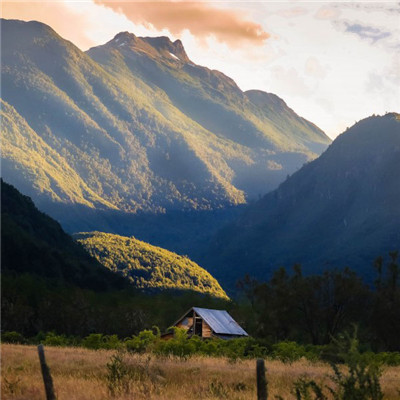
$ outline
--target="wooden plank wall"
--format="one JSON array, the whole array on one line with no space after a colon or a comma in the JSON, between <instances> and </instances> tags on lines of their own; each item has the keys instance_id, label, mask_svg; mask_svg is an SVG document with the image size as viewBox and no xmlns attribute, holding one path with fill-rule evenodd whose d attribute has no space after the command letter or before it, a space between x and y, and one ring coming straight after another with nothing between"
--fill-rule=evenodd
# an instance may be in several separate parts
<instances>
[{"instance_id":1,"label":"wooden plank wall","mask_svg":"<svg viewBox=\"0 0 400 400\"><path fill-rule=\"evenodd\" d=\"M212 330L208 324L203 320L202 323L202 337L205 338L211 338L212 336Z\"/></svg>"}]
</instances>

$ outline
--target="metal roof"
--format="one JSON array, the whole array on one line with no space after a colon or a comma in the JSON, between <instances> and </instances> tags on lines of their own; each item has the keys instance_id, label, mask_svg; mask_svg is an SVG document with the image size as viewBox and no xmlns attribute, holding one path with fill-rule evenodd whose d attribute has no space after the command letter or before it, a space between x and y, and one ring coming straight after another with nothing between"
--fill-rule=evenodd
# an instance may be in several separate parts
<instances>
[{"instance_id":1,"label":"metal roof","mask_svg":"<svg viewBox=\"0 0 400 400\"><path fill-rule=\"evenodd\" d=\"M203 308L193 307L193 310L210 326L214 333L219 334L223 334L243 336L248 336L247 332L243 330L237 322L229 315L227 311L223 310L207 309Z\"/></svg>"}]
</instances>

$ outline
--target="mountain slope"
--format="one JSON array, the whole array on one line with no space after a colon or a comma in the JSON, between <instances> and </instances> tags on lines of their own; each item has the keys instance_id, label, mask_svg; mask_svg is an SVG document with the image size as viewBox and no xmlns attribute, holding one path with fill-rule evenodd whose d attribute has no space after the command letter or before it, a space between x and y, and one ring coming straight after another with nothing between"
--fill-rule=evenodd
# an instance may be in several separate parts
<instances>
[{"instance_id":1,"label":"mountain slope","mask_svg":"<svg viewBox=\"0 0 400 400\"><path fill-rule=\"evenodd\" d=\"M313 157L330 142L319 128L305 122L282 103L280 109L286 127L278 127L279 118L271 116L265 101L259 106L237 87L233 81L222 74L191 63L179 41L172 43L166 38L138 38L123 32L107 44L83 53L71 43L63 39L49 27L40 23L2 20L2 115L6 133L3 140L3 177L33 197L38 206L68 223L71 219L71 213L55 212L66 206L97 210L141 211L154 213L172 210L207 210L245 203L246 199L273 188L288 174ZM129 39L137 43L131 46L123 41Z\"/></svg>"},{"instance_id":2,"label":"mountain slope","mask_svg":"<svg viewBox=\"0 0 400 400\"><path fill-rule=\"evenodd\" d=\"M252 93L257 91L242 92L233 80L220 72L197 65L190 61L180 41L172 42L166 37L154 38L141 38L127 32L122 32L104 45L90 49L87 53L108 71L122 80L127 79L133 81L137 79L161 91L174 107L208 131L210 136L217 136L229 148L232 142L239 145L242 153L248 155L251 161L248 165L236 166L237 160L226 160L228 166L234 170L233 184L251 197L275 187L286 175L290 171L296 170L305 160L313 158L325 149L330 140L320 129L298 116L279 97L263 92L264 101L260 104L253 99ZM276 100L280 100L280 107L275 107L272 112L266 112ZM161 111L170 118L170 110L161 105Z\"/></svg>"},{"instance_id":3,"label":"mountain slope","mask_svg":"<svg viewBox=\"0 0 400 400\"><path fill-rule=\"evenodd\" d=\"M222 283L227 271L231 272L230 283L248 273L262 279L269 277L272 270L283 265L290 268L294 263L301 263L306 272L316 272L327 267L343 267L347 265L366 275L370 270L369 266L376 257L400 248L400 188L398 177L400 170L400 115L392 113L379 117L371 117L361 121L338 137L319 158L306 165L282 184L251 207L233 224L224 228L216 237L209 260L210 264L218 267L210 270Z\"/></svg>"},{"instance_id":4,"label":"mountain slope","mask_svg":"<svg viewBox=\"0 0 400 400\"><path fill-rule=\"evenodd\" d=\"M190 290L222 298L228 298L218 283L208 272L186 257L178 255L162 248L156 247L131 237L127 237L99 232L74 234L74 238L85 247L88 252L106 267L115 272L120 272L132 282L135 287L149 289L161 289Z\"/></svg>"},{"instance_id":5,"label":"mountain slope","mask_svg":"<svg viewBox=\"0 0 400 400\"><path fill-rule=\"evenodd\" d=\"M68 285L72 285L97 290L114 289L121 289L127 286L124 279L115 274L109 272L68 235L62 229L58 223L38 210L29 197L24 196L13 187L1 180L1 252L2 274L14 274L18 275L26 273L61 282Z\"/></svg>"}]
</instances>

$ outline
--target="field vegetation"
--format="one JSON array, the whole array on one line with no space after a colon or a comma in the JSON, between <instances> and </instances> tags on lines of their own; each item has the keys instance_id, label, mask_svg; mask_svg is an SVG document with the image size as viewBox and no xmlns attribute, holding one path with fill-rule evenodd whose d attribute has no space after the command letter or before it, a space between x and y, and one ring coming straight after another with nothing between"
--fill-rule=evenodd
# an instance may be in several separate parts
<instances>
[{"instance_id":1,"label":"field vegetation","mask_svg":"<svg viewBox=\"0 0 400 400\"><path fill-rule=\"evenodd\" d=\"M77 400L106 399L111 398L119 400L128 399L150 399L154 400L169 399L219 399L248 400L256 398L255 360L238 360L234 362L230 359L200 356L196 356L189 359L170 356L157 356L147 353L123 353L112 350L91 350L80 348L46 347L46 358L52 374L58 400ZM4 399L44 399L44 391L36 347L7 344L2 344L2 393ZM286 400L296 399L293 386L300 378L313 380L321 385L330 384L332 372L329 365L319 362L313 362L303 359L289 363L276 360L266 360L269 398L273 400L277 394ZM385 367L380 380L385 400L399 399L398 384L400 377L400 367Z\"/></svg>"}]
</instances>

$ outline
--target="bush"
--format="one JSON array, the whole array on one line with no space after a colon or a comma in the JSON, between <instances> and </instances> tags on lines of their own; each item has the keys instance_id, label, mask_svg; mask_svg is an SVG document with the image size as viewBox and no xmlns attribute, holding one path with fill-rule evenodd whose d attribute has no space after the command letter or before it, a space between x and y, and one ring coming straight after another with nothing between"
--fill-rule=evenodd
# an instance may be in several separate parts
<instances>
[{"instance_id":1,"label":"bush","mask_svg":"<svg viewBox=\"0 0 400 400\"><path fill-rule=\"evenodd\" d=\"M128 351L138 353L142 353L151 349L160 336L159 337L158 331L156 335L150 330L145 330L140 332L137 336L134 336L130 339L125 339L125 345Z\"/></svg>"},{"instance_id":2,"label":"bush","mask_svg":"<svg viewBox=\"0 0 400 400\"><path fill-rule=\"evenodd\" d=\"M365 353L360 355L359 348L359 343L357 337L357 330L355 329L354 336L344 335L340 341L335 341L338 351L339 356L345 360L346 370L344 371L338 368L337 364L331 363L334 374L330 377L334 387L328 385L322 386L318 384L314 381L301 378L295 383L294 390L297 400L327 400L329 396L325 395L329 393L334 400L383 400L383 395L380 384L381 368L375 361L371 361L371 357L367 357Z\"/></svg>"},{"instance_id":3,"label":"bush","mask_svg":"<svg viewBox=\"0 0 400 400\"><path fill-rule=\"evenodd\" d=\"M70 344L68 338L64 335L58 335L53 332L48 332L45 337L45 339L41 342L45 345L50 346L67 346Z\"/></svg>"},{"instance_id":4,"label":"bush","mask_svg":"<svg viewBox=\"0 0 400 400\"><path fill-rule=\"evenodd\" d=\"M107 373L106 377L107 385L109 392L112 397L122 393L129 394L132 377L130 369L124 360L124 356L123 352L119 352L112 356L109 363L107 363Z\"/></svg>"},{"instance_id":5,"label":"bush","mask_svg":"<svg viewBox=\"0 0 400 400\"><path fill-rule=\"evenodd\" d=\"M94 333L89 335L82 340L82 346L86 348L95 350L102 349L120 349L123 345L119 339L117 335L105 335L97 333Z\"/></svg>"},{"instance_id":6,"label":"bush","mask_svg":"<svg viewBox=\"0 0 400 400\"><path fill-rule=\"evenodd\" d=\"M5 343L23 344L27 341L26 340L23 336L23 335L15 331L11 331L9 332L4 332L1 336L1 341Z\"/></svg>"},{"instance_id":7,"label":"bush","mask_svg":"<svg viewBox=\"0 0 400 400\"><path fill-rule=\"evenodd\" d=\"M272 346L273 351L272 352L272 357L277 359L285 363L291 363L302 358L307 356L308 354L303 346L298 344L295 342L288 341L286 342L281 342L276 344Z\"/></svg>"},{"instance_id":8,"label":"bush","mask_svg":"<svg viewBox=\"0 0 400 400\"><path fill-rule=\"evenodd\" d=\"M379 364L380 365L399 366L400 364L400 353L398 352L386 352L376 353L370 352L366 352L362 354L362 356L366 362L371 363Z\"/></svg>"}]
</instances>

